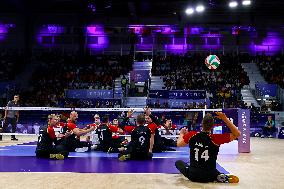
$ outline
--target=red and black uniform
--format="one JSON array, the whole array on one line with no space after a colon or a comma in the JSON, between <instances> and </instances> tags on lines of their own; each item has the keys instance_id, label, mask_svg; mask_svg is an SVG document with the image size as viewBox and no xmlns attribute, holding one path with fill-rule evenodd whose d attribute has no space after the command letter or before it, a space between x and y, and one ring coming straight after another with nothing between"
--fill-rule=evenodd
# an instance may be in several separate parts
<instances>
[{"instance_id":1,"label":"red and black uniform","mask_svg":"<svg viewBox=\"0 0 284 189\"><path fill-rule=\"evenodd\" d=\"M118 131L118 128L116 129L111 126L107 126L109 125L103 123L97 128L96 132L98 136L99 140L99 144L98 145L97 150L100 150L106 152L108 151L110 147L113 147L112 142L112 131L111 129L115 130L113 131Z\"/></svg>"},{"instance_id":2,"label":"red and black uniform","mask_svg":"<svg viewBox=\"0 0 284 189\"><path fill-rule=\"evenodd\" d=\"M88 142L80 141L80 137L76 136L73 132L71 135L66 138L65 137L62 141L62 144L64 144L70 152L74 152L76 148L88 147L90 150L91 144ZM68 121L63 128L63 133L64 135L67 131L71 132L76 128L77 128L76 124L71 121Z\"/></svg>"},{"instance_id":3,"label":"red and black uniform","mask_svg":"<svg viewBox=\"0 0 284 189\"><path fill-rule=\"evenodd\" d=\"M154 143L153 148L153 152L160 153L158 152L166 151L168 149L165 145L164 143L161 134L162 136L162 129L159 123L159 122L156 117L151 114L148 116L152 119L152 123L149 123L148 126L149 128L153 128L155 130Z\"/></svg>"},{"instance_id":4,"label":"red and black uniform","mask_svg":"<svg viewBox=\"0 0 284 189\"><path fill-rule=\"evenodd\" d=\"M127 125L128 126L124 126L124 131L127 133L131 134L136 127L137 129L137 126L133 126ZM148 124L147 126L151 131L151 132L155 133L155 131L157 127L158 126L154 123L150 123L152 124Z\"/></svg>"},{"instance_id":5,"label":"red and black uniform","mask_svg":"<svg viewBox=\"0 0 284 189\"><path fill-rule=\"evenodd\" d=\"M99 125L95 123L91 123L93 124L88 124L87 127L98 127Z\"/></svg>"},{"instance_id":6,"label":"red and black uniform","mask_svg":"<svg viewBox=\"0 0 284 189\"><path fill-rule=\"evenodd\" d=\"M185 143L188 143L190 148L190 166L181 161L176 161L176 166L186 177L195 182L211 182L215 181L220 173L216 168L216 163L217 157L219 150L220 145L226 143L230 142L230 133L222 134L211 134L207 132L198 132L192 131L188 133L183 137Z\"/></svg>"},{"instance_id":7,"label":"red and black uniform","mask_svg":"<svg viewBox=\"0 0 284 189\"><path fill-rule=\"evenodd\" d=\"M118 131L119 131L119 127L115 125L109 125L109 129L111 130L112 134L112 139L118 139L120 137Z\"/></svg>"},{"instance_id":8,"label":"red and black uniform","mask_svg":"<svg viewBox=\"0 0 284 189\"><path fill-rule=\"evenodd\" d=\"M130 133L128 134L132 133L132 131L138 126L134 126L126 125L128 126L124 126L123 130L127 133Z\"/></svg>"},{"instance_id":9,"label":"red and black uniform","mask_svg":"<svg viewBox=\"0 0 284 189\"><path fill-rule=\"evenodd\" d=\"M127 150L120 153L119 156L119 157L123 155L130 155L130 159L141 159L139 160L147 159L151 159L152 157L152 153L149 153L150 146L150 142L151 134L154 133L154 130L151 131L151 129L143 125L139 125L141 126L138 126L132 131L131 136L131 141L127 147Z\"/></svg>"},{"instance_id":10,"label":"red and black uniform","mask_svg":"<svg viewBox=\"0 0 284 189\"><path fill-rule=\"evenodd\" d=\"M58 122L57 126L62 127L62 128L66 126L66 123L64 122Z\"/></svg>"},{"instance_id":11,"label":"red and black uniform","mask_svg":"<svg viewBox=\"0 0 284 189\"><path fill-rule=\"evenodd\" d=\"M150 123L146 126L155 133L154 137L154 141L153 152L160 152L170 150L175 150L166 146L161 135L162 135L161 130L162 132L162 129L160 125L159 126L159 122L156 117L151 114L148 116L152 119L152 123ZM125 117L121 125L119 126L127 133L132 133L133 131L137 126L133 126L127 125L129 118ZM173 142L171 141L172 146L176 146L176 142L174 140Z\"/></svg>"},{"instance_id":12,"label":"red and black uniform","mask_svg":"<svg viewBox=\"0 0 284 189\"><path fill-rule=\"evenodd\" d=\"M171 129L166 129L164 128L166 127L160 126L162 130L162 134L165 135L178 135L179 130L177 130L177 127L174 123L171 127ZM176 140L172 139L174 138L166 137L162 137L163 144L166 146L166 150L167 150L171 149L167 147L177 147L177 144Z\"/></svg>"},{"instance_id":13,"label":"red and black uniform","mask_svg":"<svg viewBox=\"0 0 284 189\"><path fill-rule=\"evenodd\" d=\"M125 117L119 125L119 129L120 128L127 133L131 133L137 126L136 125L132 125L129 120L129 117Z\"/></svg>"},{"instance_id":14,"label":"red and black uniform","mask_svg":"<svg viewBox=\"0 0 284 189\"><path fill-rule=\"evenodd\" d=\"M153 152L160 152L165 151L169 149L164 143L161 134L161 127L158 123L160 122L151 114L148 116L152 119L152 123L149 123L147 126L150 130L154 132L154 139ZM124 125L123 130L128 133L132 133L133 131L137 126L125 126Z\"/></svg>"},{"instance_id":15,"label":"red and black uniform","mask_svg":"<svg viewBox=\"0 0 284 189\"><path fill-rule=\"evenodd\" d=\"M50 154L60 154L64 155L65 159L68 155L68 151L64 145L59 143L58 142L57 137L55 133L54 127L50 126L47 126L40 128L39 133L39 135L36 150L36 156L39 158L49 158Z\"/></svg>"},{"instance_id":16,"label":"red and black uniform","mask_svg":"<svg viewBox=\"0 0 284 189\"><path fill-rule=\"evenodd\" d=\"M69 151L70 152L74 152L77 147L78 149L79 143L80 145L80 140L76 135L72 133L69 137L65 138L63 142L67 147ZM76 124L71 121L68 121L64 127L63 128L64 135L67 131L72 132L73 130L73 129L77 128Z\"/></svg>"},{"instance_id":17,"label":"red and black uniform","mask_svg":"<svg viewBox=\"0 0 284 189\"><path fill-rule=\"evenodd\" d=\"M121 144L125 139L125 137L120 136L119 130L120 128L118 126L114 125L110 125L109 127L112 132L112 138L113 146L118 148L123 146Z\"/></svg>"}]
</instances>

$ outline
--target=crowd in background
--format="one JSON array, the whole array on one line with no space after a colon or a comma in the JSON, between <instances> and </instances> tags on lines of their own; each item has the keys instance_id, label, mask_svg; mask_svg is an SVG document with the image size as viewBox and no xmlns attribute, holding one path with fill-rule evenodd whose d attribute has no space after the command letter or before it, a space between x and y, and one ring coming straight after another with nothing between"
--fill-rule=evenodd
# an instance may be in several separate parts
<instances>
[{"instance_id":1,"label":"crowd in background","mask_svg":"<svg viewBox=\"0 0 284 189\"><path fill-rule=\"evenodd\" d=\"M164 77L164 81L165 89L170 90L206 90L207 94L207 98L209 98L211 103L211 108L232 107L240 107L243 105L240 101L240 91L243 86L249 84L249 78L242 68L239 60L240 58L244 59L246 57L242 57L232 54L218 54L219 59L223 61L217 69L213 71L208 69L204 63L205 58L209 54L204 54L198 53L192 54L188 54L182 55L176 55L172 54L166 57L162 56L155 56L153 60L153 69L152 74ZM190 104L185 106L191 106Z\"/></svg>"},{"instance_id":2,"label":"crowd in background","mask_svg":"<svg viewBox=\"0 0 284 189\"><path fill-rule=\"evenodd\" d=\"M4 50L0 52L1 60L0 82L6 82L17 81L17 76L30 72L26 82L25 88L18 90L15 86L11 85L5 89L1 88L1 95L0 102L2 106L5 106L9 97L17 93L21 94L21 104L24 106L40 106L87 107L92 105L94 107L117 107L121 105L116 104L112 102L107 103L103 102L70 101L65 98L65 90L70 89L113 89L115 79L122 75L127 75L132 68L133 57L129 55L79 55L76 53L68 53L54 50L48 51L40 51L32 54L31 59L29 63L25 63L22 51ZM161 76L164 80L164 89L169 90L206 90L206 96L210 101L210 108L221 108L246 107L242 100L240 91L243 86L249 84L249 78L241 66L241 62L256 62L259 67L264 78L270 83L275 83L284 88L284 76L283 55L279 54L272 56L263 54L252 56L245 54L238 55L234 54L217 54L221 62L220 67L213 71L208 69L204 63L204 60L208 53L169 54L164 56L157 53L153 58L152 75ZM170 107L168 102L159 99L155 102L149 103L148 106L159 108L166 108ZM262 105L262 110L281 110L281 104L276 101L271 103L270 108L266 105ZM204 103L185 103L183 108L199 108L209 106ZM140 61L152 59L140 53L135 58ZM254 109L253 103L250 108ZM31 68L27 72L26 68Z\"/></svg>"},{"instance_id":3,"label":"crowd in background","mask_svg":"<svg viewBox=\"0 0 284 189\"><path fill-rule=\"evenodd\" d=\"M114 86L114 82L117 77L128 72L131 68L132 63L130 56L117 56L95 55L89 55L82 58L82 57L72 54L62 54L55 52L49 52L37 55L34 60L39 64L32 75L30 82L30 90L23 94L26 96L22 98L26 106L59 106L60 102L59 101L65 98L65 90L72 89L101 89L112 90ZM70 102L67 102L63 105L68 107L78 105L81 107L82 103L79 101L74 104L74 101Z\"/></svg>"},{"instance_id":4,"label":"crowd in background","mask_svg":"<svg viewBox=\"0 0 284 189\"><path fill-rule=\"evenodd\" d=\"M284 88L284 66L283 62L284 60L284 56L280 54L274 55L275 56L265 55L265 53L261 53L263 54L260 54L255 57L255 61L260 69L261 72L264 77L269 83L273 83L277 84L282 88Z\"/></svg>"},{"instance_id":5,"label":"crowd in background","mask_svg":"<svg viewBox=\"0 0 284 189\"><path fill-rule=\"evenodd\" d=\"M20 73L24 66L22 63L24 59L24 56L22 52L21 51L13 50L1 50L0 53L0 68L1 66L0 73L0 82L15 80L16 75Z\"/></svg>"}]
</instances>

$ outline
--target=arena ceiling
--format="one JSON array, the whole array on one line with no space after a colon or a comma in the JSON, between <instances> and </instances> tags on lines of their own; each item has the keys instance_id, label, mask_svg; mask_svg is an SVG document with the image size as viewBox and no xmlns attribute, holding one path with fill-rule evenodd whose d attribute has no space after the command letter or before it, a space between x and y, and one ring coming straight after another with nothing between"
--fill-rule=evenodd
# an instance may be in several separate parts
<instances>
[{"instance_id":1,"label":"arena ceiling","mask_svg":"<svg viewBox=\"0 0 284 189\"><path fill-rule=\"evenodd\" d=\"M202 14L211 15L226 15L227 13L238 15L248 14L257 16L260 15L283 18L284 6L284 1L280 0L252 0L252 6L248 8L241 7L234 10L229 9L228 4L228 0L155 0L145 0L141 1L135 0L130 1L128 0L0 0L0 9L1 13L21 13L25 12L34 13L83 13L91 16L96 15L100 15L132 17L138 19L143 16L162 17L184 17L186 7L191 4L197 4L197 2L203 2L206 7L206 11ZM95 6L95 10L92 10L87 6L91 4Z\"/></svg>"}]
</instances>

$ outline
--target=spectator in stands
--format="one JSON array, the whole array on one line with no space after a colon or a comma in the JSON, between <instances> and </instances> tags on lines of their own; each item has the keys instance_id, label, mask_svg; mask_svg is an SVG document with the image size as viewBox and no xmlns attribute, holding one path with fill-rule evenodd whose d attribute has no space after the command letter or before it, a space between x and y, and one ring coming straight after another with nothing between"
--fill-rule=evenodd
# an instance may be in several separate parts
<instances>
[{"instance_id":1,"label":"spectator in stands","mask_svg":"<svg viewBox=\"0 0 284 189\"><path fill-rule=\"evenodd\" d=\"M124 74L121 80L121 86L124 92L125 95L126 93L126 89L128 81L125 76Z\"/></svg>"},{"instance_id":2,"label":"spectator in stands","mask_svg":"<svg viewBox=\"0 0 284 189\"><path fill-rule=\"evenodd\" d=\"M132 79L130 83L130 96L134 96L136 91L136 88L134 79Z\"/></svg>"},{"instance_id":3,"label":"spectator in stands","mask_svg":"<svg viewBox=\"0 0 284 189\"><path fill-rule=\"evenodd\" d=\"M273 119L272 121L272 116L268 116L268 119L263 128L263 133L261 137L262 138L269 136L267 137L272 138L273 138L273 135L276 131L275 123Z\"/></svg>"}]
</instances>

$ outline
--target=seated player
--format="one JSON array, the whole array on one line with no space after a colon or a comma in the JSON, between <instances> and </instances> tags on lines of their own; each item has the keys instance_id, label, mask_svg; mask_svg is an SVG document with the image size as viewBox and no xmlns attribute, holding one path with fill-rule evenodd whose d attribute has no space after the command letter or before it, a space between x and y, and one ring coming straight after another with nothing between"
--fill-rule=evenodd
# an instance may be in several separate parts
<instances>
[{"instance_id":1,"label":"seated player","mask_svg":"<svg viewBox=\"0 0 284 189\"><path fill-rule=\"evenodd\" d=\"M152 159L152 151L154 140L154 130L151 131L146 125L145 127L145 115L141 114L137 116L136 121L137 127L132 131L131 136L131 141L128 145L126 150L121 152L118 156L118 157L120 161L131 160L141 160Z\"/></svg>"},{"instance_id":2,"label":"seated player","mask_svg":"<svg viewBox=\"0 0 284 189\"><path fill-rule=\"evenodd\" d=\"M124 132L120 127L119 129L119 124L118 119L113 119L112 124L109 125L110 130L111 128L112 134L112 142L113 146L118 148L122 147L122 143L125 141L125 137L122 137L119 135L124 133Z\"/></svg>"},{"instance_id":3,"label":"seated player","mask_svg":"<svg viewBox=\"0 0 284 189\"><path fill-rule=\"evenodd\" d=\"M234 140L240 136L240 132L234 124L228 119L224 113L220 112L216 112L216 118L218 118L225 122L229 129L230 129L231 133L221 134L211 134L214 124L214 117L210 114L206 114L202 121L202 131L200 132L191 131L189 132L184 128L182 129L179 137L177 143L178 147L189 145L190 149L190 165L180 160L176 161L175 166L183 175L189 179L194 182L212 182L214 181L221 182L238 183L239 181L238 177L233 175L226 175L219 172L216 168L216 163L217 157L219 150L220 144L228 143Z\"/></svg>"},{"instance_id":4,"label":"seated player","mask_svg":"<svg viewBox=\"0 0 284 189\"><path fill-rule=\"evenodd\" d=\"M158 120L155 116L151 114L151 109L149 108L145 108L145 119L146 123L150 129L155 131L154 139L153 150L154 153L159 153L165 151L175 151L175 149L170 148L165 145L162 138L162 130Z\"/></svg>"},{"instance_id":5,"label":"seated player","mask_svg":"<svg viewBox=\"0 0 284 189\"><path fill-rule=\"evenodd\" d=\"M88 128L81 129L76 126L77 121L78 117L78 113L74 111L72 111L68 120L65 129L64 127L65 132L68 131L72 132L72 135L65 139L63 142L67 147L70 152L75 152L73 151L82 152L89 151L91 147L91 143L87 142L80 141L80 136L84 135L93 131L97 128L93 126L92 126Z\"/></svg>"},{"instance_id":6,"label":"seated player","mask_svg":"<svg viewBox=\"0 0 284 189\"><path fill-rule=\"evenodd\" d=\"M167 135L177 135L179 130L178 130L176 125L172 123L172 120L170 119L166 119L165 123L162 125L164 130L162 133L162 134Z\"/></svg>"},{"instance_id":7,"label":"seated player","mask_svg":"<svg viewBox=\"0 0 284 189\"><path fill-rule=\"evenodd\" d=\"M179 132L179 130L178 130L176 125L172 123L172 120L171 119L167 119L162 127L161 126L162 131L162 135L177 135ZM176 138L168 137L162 137L162 140L165 146L170 147L175 147L177 146L176 142Z\"/></svg>"},{"instance_id":8,"label":"seated player","mask_svg":"<svg viewBox=\"0 0 284 189\"><path fill-rule=\"evenodd\" d=\"M90 134L89 132L89 136L86 137L86 141L89 141L92 145L93 148L96 148L96 145L99 144L99 140L97 134L96 135L96 130L92 131ZM94 117L94 123L86 125L88 126L86 127L97 127L95 128L99 127L99 126L101 123L99 114L95 114Z\"/></svg>"},{"instance_id":9,"label":"seated player","mask_svg":"<svg viewBox=\"0 0 284 189\"><path fill-rule=\"evenodd\" d=\"M120 127L126 134L130 134L136 127L136 124L131 122L130 119L132 116L134 112L133 110L129 110L126 115L126 116L121 122L119 125L119 129Z\"/></svg>"},{"instance_id":10,"label":"seated player","mask_svg":"<svg viewBox=\"0 0 284 189\"><path fill-rule=\"evenodd\" d=\"M263 135L262 133L261 138L267 137L268 136L269 138L273 138L273 135L276 131L275 123L272 119L272 116L268 116L268 119L263 128Z\"/></svg>"},{"instance_id":11,"label":"seated player","mask_svg":"<svg viewBox=\"0 0 284 189\"><path fill-rule=\"evenodd\" d=\"M40 128L38 140L36 150L36 157L41 158L48 158L61 160L65 158L67 158L69 153L67 148L62 144L58 144L57 138L61 139L63 137L68 137L71 133L66 132L65 135L63 135L56 131L57 124L59 120L58 116L54 114L52 114L48 116L48 126L43 126L45 127Z\"/></svg>"},{"instance_id":12,"label":"seated player","mask_svg":"<svg viewBox=\"0 0 284 189\"><path fill-rule=\"evenodd\" d=\"M99 142L99 143L96 150L98 150L111 153L112 152L119 152L120 149L116 146L114 144L112 138L113 133L118 132L123 132L123 130L118 127L110 125L108 116L103 116L101 120L102 121L99 127L97 127L96 132L98 136Z\"/></svg>"},{"instance_id":13,"label":"seated player","mask_svg":"<svg viewBox=\"0 0 284 189\"><path fill-rule=\"evenodd\" d=\"M63 128L66 126L69 115L68 113L61 113L59 117L60 119L59 123L58 121L58 126L59 126Z\"/></svg>"}]
</instances>

